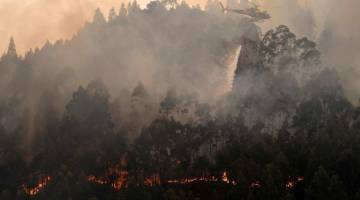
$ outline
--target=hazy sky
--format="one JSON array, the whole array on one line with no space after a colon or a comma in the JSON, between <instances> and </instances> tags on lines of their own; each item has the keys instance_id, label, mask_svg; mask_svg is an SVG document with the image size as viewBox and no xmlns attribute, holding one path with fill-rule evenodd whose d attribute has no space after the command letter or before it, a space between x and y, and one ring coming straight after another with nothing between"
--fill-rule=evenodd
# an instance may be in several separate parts
<instances>
[{"instance_id":1,"label":"hazy sky","mask_svg":"<svg viewBox=\"0 0 360 200\"><path fill-rule=\"evenodd\" d=\"M46 40L54 41L60 38L70 38L84 23L84 22L91 19L96 8L100 7L103 12L107 15L108 11L111 7L115 7L117 10L120 6L121 2L127 3L127 0L0 0L0 52L4 52L8 45L9 38L12 36L15 38L18 50L23 53L26 50L32 47L43 45ZM149 0L137 0L142 5L146 5ZM199 3L206 0L191 0L192 2Z\"/></svg>"},{"instance_id":2,"label":"hazy sky","mask_svg":"<svg viewBox=\"0 0 360 200\"><path fill-rule=\"evenodd\" d=\"M0 53L6 50L10 37L14 35L18 51L22 53L30 48L43 45L47 39L51 41L55 41L62 38L70 38L86 21L91 20L95 9L99 6L106 16L111 7L119 9L121 2L127 3L127 0L0 0ZM360 0L252 0L260 3L271 15L272 19L266 22L261 25L264 29L268 29L280 24L286 24L295 32L299 35L305 35L316 40L324 28L330 28L334 36L344 41L348 41L352 49L359 47L360 27L357 21L358 11L360 11ZM203 6L207 0L186 0L190 4L199 4ZM150 0L137 0L144 7ZM308 30L312 27L310 23L314 23L316 31ZM303 11L308 9L308 13ZM221 0L225 3L227 0ZM351 24L355 19L355 22Z\"/></svg>"},{"instance_id":3,"label":"hazy sky","mask_svg":"<svg viewBox=\"0 0 360 200\"><path fill-rule=\"evenodd\" d=\"M122 2L128 3L128 0L0 0L0 52L4 52L7 47L9 39L12 35L15 38L18 50L18 51L22 53L30 48L43 45L47 40L54 41L61 38L69 38L87 21L91 19L96 8L99 6L106 16L111 7L115 7L117 10ZM187 0L188 3L194 5L199 3L202 7L206 2L207 0ZM140 5L144 6L151 0L138 0ZM295 0L286 0L289 1L297 1ZM275 2L279 0L271 0ZM269 3L265 3L267 7Z\"/></svg>"},{"instance_id":4,"label":"hazy sky","mask_svg":"<svg viewBox=\"0 0 360 200\"><path fill-rule=\"evenodd\" d=\"M299 37L306 36L320 44L323 60L327 65L336 67L343 82L348 96L354 103L358 100L360 93L360 58L359 54L360 50L360 24L358 20L360 9L360 0L251 0L259 3L262 9L267 10L273 18L261 24L260 25L264 31L281 24L289 26L294 33ZM6 50L11 36L15 38L18 52L22 54L30 48L39 47L43 46L46 40L55 41L62 38L71 38L72 35L83 26L85 22L91 20L96 8L99 7L106 16L110 8L114 7L118 10L122 1L127 4L129 0L0 0L0 55ZM208 0L185 0L192 5L199 4L203 7ZM325 29L329 37L327 40L321 40L321 36ZM138 0L139 4L143 7L151 0ZM221 0L225 5L227 0Z\"/></svg>"},{"instance_id":5,"label":"hazy sky","mask_svg":"<svg viewBox=\"0 0 360 200\"><path fill-rule=\"evenodd\" d=\"M121 3L117 0L0 0L0 51L3 52L7 47L9 39L12 35L15 38L18 50L22 52L27 49L36 46L41 46L47 39L53 41L63 37L68 38L82 26L86 20L91 19L95 8L99 7L106 11L112 6L118 7Z\"/></svg>"}]
</instances>

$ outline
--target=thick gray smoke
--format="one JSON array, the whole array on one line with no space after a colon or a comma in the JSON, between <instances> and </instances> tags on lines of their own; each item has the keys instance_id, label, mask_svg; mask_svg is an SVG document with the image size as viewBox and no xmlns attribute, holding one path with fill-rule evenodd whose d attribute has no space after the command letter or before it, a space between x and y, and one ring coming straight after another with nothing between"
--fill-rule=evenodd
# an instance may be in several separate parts
<instances>
[{"instance_id":1,"label":"thick gray smoke","mask_svg":"<svg viewBox=\"0 0 360 200\"><path fill-rule=\"evenodd\" d=\"M316 41L322 54L322 61L325 65L337 69L341 77L347 95L353 103L357 103L360 95L359 80L360 61L358 56L360 48L360 25L357 20L360 9L360 2L356 0L347 0L343 1L333 0L303 0L299 1L291 0L278 0L266 1L262 1L263 8L269 11L273 18L269 21L262 25L263 29L268 29L280 24L287 24L297 35L306 36Z\"/></svg>"},{"instance_id":2,"label":"thick gray smoke","mask_svg":"<svg viewBox=\"0 0 360 200\"><path fill-rule=\"evenodd\" d=\"M163 99L168 89L176 86L177 90L187 93L197 93L200 102L215 103L219 96L227 91L234 69L234 62L244 35L250 38L260 40L260 28L246 17L230 13L226 14L222 13L217 1L210 1L206 11L196 8L190 8L186 3L182 3L175 8L158 2L152 2L143 10L135 3L115 9L108 17L97 11L92 22L87 23L72 39L66 41L60 40L54 43L47 42L42 48L29 51L22 59L14 59L14 49L10 48L10 55L4 56L1 65L1 93L6 94L0 99L5 107L1 109L3 116L0 123L7 129L13 131L20 126L29 133L26 141L31 143L31 138L40 131L47 116L60 116L74 91L81 85L85 86L93 80L101 79L109 90L112 102L119 102L122 111L131 112L132 102L130 98L133 90L141 81L150 97L149 102L156 106ZM273 17L269 22L261 25L264 30L277 24L288 24L293 32L299 35L298 39L305 35L318 41L324 67L335 67L340 73L349 97L356 100L359 96L356 76L359 62L356 49L360 46L358 37L359 27L355 25L350 26L348 21L359 3L350 0L340 5L333 1L302 2L280 0L272 2L263 2L264 8L268 10ZM151 112L158 112L158 107L150 108L144 105L144 109L138 109L140 114L145 112L152 117ZM326 7L327 12L318 11ZM330 13L338 13L337 17ZM275 97L272 102L278 102ZM118 109L114 103L114 110ZM300 76L295 73L294 77Z\"/></svg>"},{"instance_id":3,"label":"thick gray smoke","mask_svg":"<svg viewBox=\"0 0 360 200\"><path fill-rule=\"evenodd\" d=\"M49 44L43 47L37 60L36 68L41 71L51 65L56 71L73 70L75 85L84 84L92 80L100 78L105 82L113 96L117 96L121 90L132 90L138 82L142 82L152 94L163 93L169 86L176 85L181 88L199 93L201 99L208 99L214 97L205 91L211 90L216 94L218 90L223 90L222 86L226 80L227 68L231 61L230 59L239 45L239 39L250 26L245 24L241 26L241 20L227 16L214 16L197 9L191 9L184 4L179 6L176 10L167 10L161 6L155 4L149 4L149 8L142 11L136 7L130 8L127 16L121 16L107 22L98 10L93 23L87 25L71 40L65 43L59 42L54 45Z\"/></svg>"},{"instance_id":4,"label":"thick gray smoke","mask_svg":"<svg viewBox=\"0 0 360 200\"><path fill-rule=\"evenodd\" d=\"M20 129L27 132L25 140L26 148L30 149L34 136L46 131L44 124L50 116L55 118L61 115L74 92L80 85L85 86L93 80L102 80L109 91L111 97L110 101L114 102L113 109L120 112L137 113L138 117L158 111L157 107L150 107L158 104L164 97L168 88L175 86L179 92L196 93L200 102L213 102L217 100L218 96L229 90L229 66L234 66L235 55L238 51L243 34L259 33L259 28L248 20L237 15L225 15L220 12L212 13L204 11L198 8L191 8L184 2L173 9L157 1L148 4L147 8L142 9L135 3L117 9L110 13L108 18L97 10L92 21L88 23L70 40L60 40L54 43L48 42L41 48L31 50L22 57L17 56L14 42L12 42L6 55L3 56L0 68L2 70L0 90L4 95L1 99L3 105L1 122L5 129L12 132ZM145 109L135 108L138 101L129 100L139 82L143 84L149 95L147 102L153 105L145 105ZM138 119L128 121L139 122L143 121ZM125 115L119 122L129 117ZM115 102L120 102L118 107Z\"/></svg>"},{"instance_id":5,"label":"thick gray smoke","mask_svg":"<svg viewBox=\"0 0 360 200\"><path fill-rule=\"evenodd\" d=\"M316 18L318 25L317 36L319 43L319 47L323 53L326 64L336 68L339 72L348 96L356 104L360 95L359 79L360 71L360 60L359 56L360 48L360 25L356 20L358 17L358 13L360 10L360 2L355 0L339 1L329 0L327 1L321 1L313 2L313 12L316 13L315 7L325 7L324 11L316 14L321 16Z\"/></svg>"}]
</instances>

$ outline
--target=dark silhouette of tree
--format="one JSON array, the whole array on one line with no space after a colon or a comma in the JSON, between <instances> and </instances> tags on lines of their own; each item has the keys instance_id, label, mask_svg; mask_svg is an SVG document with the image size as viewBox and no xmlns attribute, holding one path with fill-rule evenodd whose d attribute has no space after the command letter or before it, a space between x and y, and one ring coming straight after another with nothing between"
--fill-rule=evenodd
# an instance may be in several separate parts
<instances>
[{"instance_id":1,"label":"dark silhouette of tree","mask_svg":"<svg viewBox=\"0 0 360 200\"><path fill-rule=\"evenodd\" d=\"M136 15L141 10L140 6L136 0L135 0L133 1L132 2L132 3L129 2L127 10L128 10L128 15Z\"/></svg>"},{"instance_id":2,"label":"dark silhouette of tree","mask_svg":"<svg viewBox=\"0 0 360 200\"><path fill-rule=\"evenodd\" d=\"M8 48L7 53L9 56L17 57L16 45L15 44L13 37L11 37L10 40Z\"/></svg>"},{"instance_id":3,"label":"dark silhouette of tree","mask_svg":"<svg viewBox=\"0 0 360 200\"><path fill-rule=\"evenodd\" d=\"M65 115L68 120L78 122L80 126L93 131L98 131L105 132L112 129L113 125L110 112L109 105L109 95L105 87L101 81L92 81L85 89L80 86L77 92L74 93L72 99L66 107L66 113Z\"/></svg>"},{"instance_id":4,"label":"dark silhouette of tree","mask_svg":"<svg viewBox=\"0 0 360 200\"><path fill-rule=\"evenodd\" d=\"M124 3L121 3L121 6L119 12L119 17L123 18L127 16L127 10Z\"/></svg>"},{"instance_id":5,"label":"dark silhouette of tree","mask_svg":"<svg viewBox=\"0 0 360 200\"><path fill-rule=\"evenodd\" d=\"M170 112L170 110L171 110L175 107L178 102L176 89L177 88L173 87L167 90L166 96L162 102L161 101L160 106L161 110L165 112L166 113Z\"/></svg>"},{"instance_id":6,"label":"dark silhouette of tree","mask_svg":"<svg viewBox=\"0 0 360 200\"><path fill-rule=\"evenodd\" d=\"M106 21L104 16L100 9L98 7L95 11L95 13L93 19L93 23L97 25L100 25L105 24Z\"/></svg>"},{"instance_id":7,"label":"dark silhouette of tree","mask_svg":"<svg viewBox=\"0 0 360 200\"><path fill-rule=\"evenodd\" d=\"M347 195L343 185L342 183L336 175L330 176L327 172L323 167L319 167L318 171L314 174L314 177L311 183L311 184L307 190L308 198L311 199L332 199L334 200L347 199Z\"/></svg>"},{"instance_id":8,"label":"dark silhouette of tree","mask_svg":"<svg viewBox=\"0 0 360 200\"><path fill-rule=\"evenodd\" d=\"M137 86L134 89L132 95L132 97L138 97L143 98L147 96L148 96L148 94L144 86L140 81Z\"/></svg>"},{"instance_id":9,"label":"dark silhouette of tree","mask_svg":"<svg viewBox=\"0 0 360 200\"><path fill-rule=\"evenodd\" d=\"M108 21L111 22L116 19L117 16L114 8L111 8L109 12Z\"/></svg>"},{"instance_id":10,"label":"dark silhouette of tree","mask_svg":"<svg viewBox=\"0 0 360 200\"><path fill-rule=\"evenodd\" d=\"M296 41L296 37L295 34L291 33L289 28L283 25L282 25L273 30L271 30L266 33L261 44L261 51L262 57L266 63L272 63L274 58L275 58L279 55L290 54L293 49L294 49Z\"/></svg>"}]
</instances>

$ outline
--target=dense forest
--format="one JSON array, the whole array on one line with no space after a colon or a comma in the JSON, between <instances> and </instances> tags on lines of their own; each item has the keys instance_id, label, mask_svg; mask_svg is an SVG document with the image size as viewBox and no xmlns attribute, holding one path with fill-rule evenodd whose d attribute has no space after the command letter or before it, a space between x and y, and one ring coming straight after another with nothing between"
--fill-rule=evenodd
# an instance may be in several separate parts
<instances>
[{"instance_id":1,"label":"dense forest","mask_svg":"<svg viewBox=\"0 0 360 200\"><path fill-rule=\"evenodd\" d=\"M222 13L216 2L209 1L206 10L170 1L152 1L143 9L135 2L121 6L119 11L112 9L108 17L104 17L100 10L96 10L93 21L86 24L72 39L46 43L43 47L30 50L24 55L18 55L14 39L10 40L8 51L0 59L0 199L83 199L87 200L104 199L155 200L212 199L287 199L324 199L329 200L360 199L360 108L353 104L345 97L342 84L335 69L325 66L316 43L304 37L297 37L285 24L263 33L250 18ZM232 62L235 69L229 69Z\"/></svg>"}]
</instances>

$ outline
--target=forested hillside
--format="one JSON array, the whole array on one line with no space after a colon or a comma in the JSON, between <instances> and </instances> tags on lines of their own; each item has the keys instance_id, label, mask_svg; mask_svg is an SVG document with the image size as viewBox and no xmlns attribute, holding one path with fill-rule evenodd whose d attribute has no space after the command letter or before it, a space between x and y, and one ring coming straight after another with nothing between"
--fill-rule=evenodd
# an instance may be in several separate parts
<instances>
[{"instance_id":1,"label":"forested hillside","mask_svg":"<svg viewBox=\"0 0 360 200\"><path fill-rule=\"evenodd\" d=\"M96 10L93 21L86 24L72 39L53 43L47 42L43 47L30 50L24 55L17 55L15 40L11 38L8 50L0 59L0 199L119 199L139 200L226 199L275 199L337 199L360 199L360 108L350 103L344 94L343 87L336 70L325 65L315 42L303 37L296 36L285 24L264 32L249 18L223 13L217 9L216 2L209 2L206 10L171 1L151 1L144 10L135 2L127 6L122 5L119 11L111 10L109 17L104 17L100 10ZM230 66L235 62L234 71Z\"/></svg>"}]
</instances>

